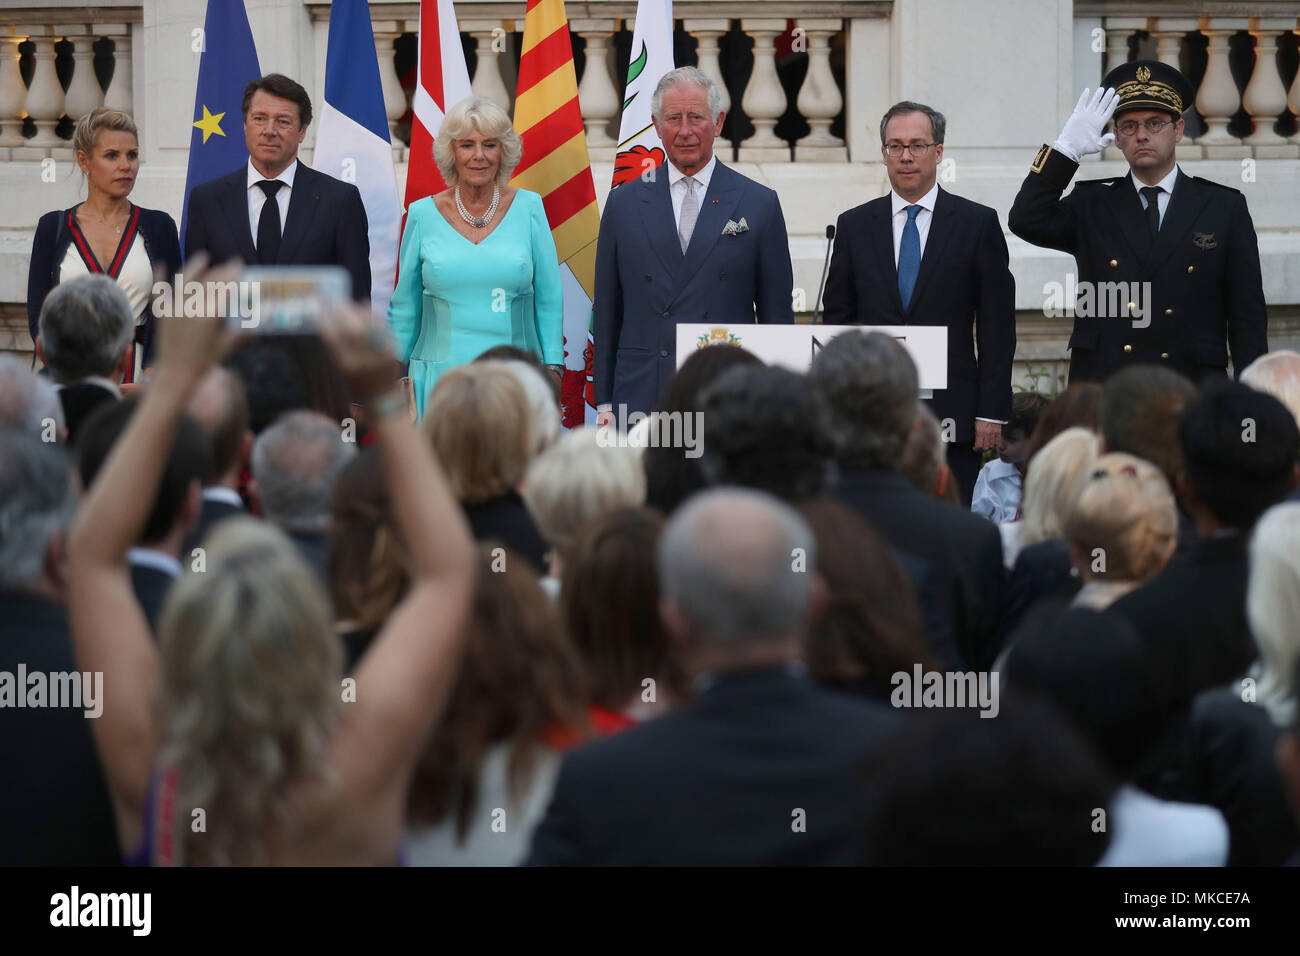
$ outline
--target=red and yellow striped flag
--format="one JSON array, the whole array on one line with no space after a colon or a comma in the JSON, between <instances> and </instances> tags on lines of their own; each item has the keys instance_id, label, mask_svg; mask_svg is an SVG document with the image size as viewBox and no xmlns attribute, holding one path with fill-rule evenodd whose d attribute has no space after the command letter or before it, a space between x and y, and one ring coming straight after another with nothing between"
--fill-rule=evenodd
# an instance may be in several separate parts
<instances>
[{"instance_id":1,"label":"red and yellow striped flag","mask_svg":"<svg viewBox=\"0 0 1300 956\"><path fill-rule=\"evenodd\" d=\"M585 355L575 347L587 344L590 327L599 216L578 94L571 42L563 0L528 0L513 122L523 141L523 156L510 184L541 194L558 253L564 291L564 328L567 365L561 390L565 396L565 424L572 428L583 423L587 392Z\"/></svg>"}]
</instances>

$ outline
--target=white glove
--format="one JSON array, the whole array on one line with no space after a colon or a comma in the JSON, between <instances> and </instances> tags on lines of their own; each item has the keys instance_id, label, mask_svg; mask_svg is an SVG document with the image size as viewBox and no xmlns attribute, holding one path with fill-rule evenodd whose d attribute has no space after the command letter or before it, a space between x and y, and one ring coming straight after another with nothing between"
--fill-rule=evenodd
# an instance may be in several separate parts
<instances>
[{"instance_id":1,"label":"white glove","mask_svg":"<svg viewBox=\"0 0 1300 956\"><path fill-rule=\"evenodd\" d=\"M1119 97L1115 90L1099 88L1094 91L1084 90L1072 114L1054 145L1056 149L1077 162L1085 155L1099 152L1113 143L1115 139L1114 135L1103 131L1119 103Z\"/></svg>"}]
</instances>

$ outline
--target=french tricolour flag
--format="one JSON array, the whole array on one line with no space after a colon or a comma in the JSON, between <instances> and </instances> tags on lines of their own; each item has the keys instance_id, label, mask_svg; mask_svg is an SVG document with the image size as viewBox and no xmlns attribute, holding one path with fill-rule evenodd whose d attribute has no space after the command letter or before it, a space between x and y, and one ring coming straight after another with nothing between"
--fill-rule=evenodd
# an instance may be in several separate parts
<instances>
[{"instance_id":1,"label":"french tricolour flag","mask_svg":"<svg viewBox=\"0 0 1300 956\"><path fill-rule=\"evenodd\" d=\"M323 105L317 135L313 167L359 188L368 218L372 283L372 308L377 315L386 316L395 280L402 209L398 197L394 164L373 33L366 0L333 0L330 15Z\"/></svg>"}]
</instances>

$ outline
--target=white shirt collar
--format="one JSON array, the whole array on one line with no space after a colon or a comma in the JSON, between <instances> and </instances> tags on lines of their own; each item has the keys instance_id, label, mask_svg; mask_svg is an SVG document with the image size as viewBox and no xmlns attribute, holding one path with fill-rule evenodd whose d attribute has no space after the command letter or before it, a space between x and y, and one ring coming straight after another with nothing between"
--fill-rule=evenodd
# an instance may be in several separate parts
<instances>
[{"instance_id":1,"label":"white shirt collar","mask_svg":"<svg viewBox=\"0 0 1300 956\"><path fill-rule=\"evenodd\" d=\"M291 190L299 162L296 158L289 166L274 178L283 183ZM263 176L254 166L250 158L248 162L246 188L250 189L258 182L267 181L268 177Z\"/></svg>"},{"instance_id":2,"label":"white shirt collar","mask_svg":"<svg viewBox=\"0 0 1300 956\"><path fill-rule=\"evenodd\" d=\"M699 195L701 199L706 192L717 164L716 152L703 167L692 175L696 182L701 188ZM679 170L672 162L668 161L664 164L668 167L669 189L672 190L686 175Z\"/></svg>"},{"instance_id":3,"label":"white shirt collar","mask_svg":"<svg viewBox=\"0 0 1300 956\"><path fill-rule=\"evenodd\" d=\"M181 577L183 569L179 560L174 556L152 548L133 547L128 550L128 562L132 565L146 567L162 572L173 578Z\"/></svg>"},{"instance_id":4,"label":"white shirt collar","mask_svg":"<svg viewBox=\"0 0 1300 956\"><path fill-rule=\"evenodd\" d=\"M891 189L891 200L892 214L897 215L911 205L919 205L933 214L937 198L939 186L938 188L937 178L935 183L926 194L914 203L904 199Z\"/></svg>"},{"instance_id":5,"label":"white shirt collar","mask_svg":"<svg viewBox=\"0 0 1300 956\"><path fill-rule=\"evenodd\" d=\"M1172 195L1179 172L1177 163L1169 174L1156 184L1166 194ZM1136 177L1135 173L1131 171L1129 177L1135 188L1140 194L1140 190L1147 185Z\"/></svg>"},{"instance_id":6,"label":"white shirt collar","mask_svg":"<svg viewBox=\"0 0 1300 956\"><path fill-rule=\"evenodd\" d=\"M210 486L202 488L201 497L203 501L223 503L242 508L243 504L237 492L224 486Z\"/></svg>"},{"instance_id":7,"label":"white shirt collar","mask_svg":"<svg viewBox=\"0 0 1300 956\"><path fill-rule=\"evenodd\" d=\"M57 392L67 387L85 384L98 386L110 392L116 397L120 399L122 397L119 385L106 377L92 375L67 383L56 383L54 387Z\"/></svg>"}]
</instances>

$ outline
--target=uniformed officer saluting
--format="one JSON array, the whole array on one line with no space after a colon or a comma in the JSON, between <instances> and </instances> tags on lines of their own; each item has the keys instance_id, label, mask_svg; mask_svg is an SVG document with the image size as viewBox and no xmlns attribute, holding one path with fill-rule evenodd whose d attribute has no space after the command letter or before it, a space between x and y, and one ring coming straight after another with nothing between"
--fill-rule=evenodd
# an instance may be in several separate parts
<instances>
[{"instance_id":1,"label":"uniformed officer saluting","mask_svg":"<svg viewBox=\"0 0 1300 956\"><path fill-rule=\"evenodd\" d=\"M1267 322L1256 236L1244 196L1237 190L1183 173L1175 163L1175 147L1185 133L1182 113L1192 102L1193 87L1177 69L1156 61L1131 61L1111 71L1096 92L1085 90L1056 143L1041 148L1009 214L1010 231L1031 243L1072 253L1076 257L1080 295L1071 339L1070 381L1101 381L1130 363L1164 364L1196 381L1210 374L1225 375L1229 351L1238 373L1267 350ZM1098 152L1116 142L1131 167L1127 176L1080 182L1067 197L1061 197L1085 154ZM1114 133L1105 132L1113 114Z\"/></svg>"}]
</instances>

